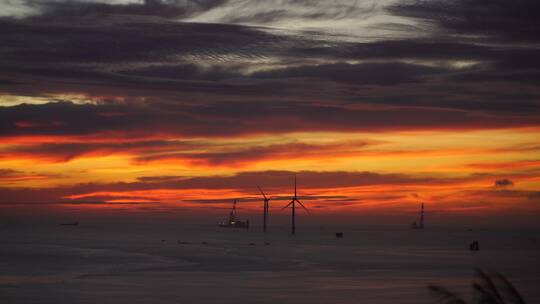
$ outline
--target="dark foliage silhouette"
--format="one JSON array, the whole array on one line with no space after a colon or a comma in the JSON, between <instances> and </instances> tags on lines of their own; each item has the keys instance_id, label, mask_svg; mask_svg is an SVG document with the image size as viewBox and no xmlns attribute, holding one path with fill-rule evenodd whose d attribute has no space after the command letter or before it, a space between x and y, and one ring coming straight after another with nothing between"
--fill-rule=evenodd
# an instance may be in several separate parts
<instances>
[{"instance_id":1,"label":"dark foliage silhouette","mask_svg":"<svg viewBox=\"0 0 540 304\"><path fill-rule=\"evenodd\" d=\"M516 289L502 274L495 272L491 273L487 273L481 270L477 270L477 280L472 285L474 292L474 297L473 301L468 302L465 300L458 294L442 286L436 285L429 285L428 289L439 297L439 302L447 304L465 304L469 303L488 304L525 304L526 302Z\"/></svg>"}]
</instances>

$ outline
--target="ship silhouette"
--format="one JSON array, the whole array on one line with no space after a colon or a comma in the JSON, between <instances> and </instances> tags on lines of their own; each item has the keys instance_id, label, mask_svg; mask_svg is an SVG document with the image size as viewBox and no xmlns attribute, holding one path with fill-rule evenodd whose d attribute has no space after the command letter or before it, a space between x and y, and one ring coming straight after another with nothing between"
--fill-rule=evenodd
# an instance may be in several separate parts
<instances>
[{"instance_id":1,"label":"ship silhouette","mask_svg":"<svg viewBox=\"0 0 540 304\"><path fill-rule=\"evenodd\" d=\"M224 221L219 224L219 227L230 228L241 228L248 229L249 227L249 220L243 221L239 220L238 217L236 207L237 200L234 200L232 209L230 211L228 220Z\"/></svg>"},{"instance_id":2,"label":"ship silhouette","mask_svg":"<svg viewBox=\"0 0 540 304\"><path fill-rule=\"evenodd\" d=\"M424 229L424 205L422 202L421 206L420 217L419 222L415 221L411 224L411 228L414 229Z\"/></svg>"},{"instance_id":3,"label":"ship silhouette","mask_svg":"<svg viewBox=\"0 0 540 304\"><path fill-rule=\"evenodd\" d=\"M64 226L78 226L79 224L79 222L75 221L76 222L66 223L62 223L59 225Z\"/></svg>"}]
</instances>

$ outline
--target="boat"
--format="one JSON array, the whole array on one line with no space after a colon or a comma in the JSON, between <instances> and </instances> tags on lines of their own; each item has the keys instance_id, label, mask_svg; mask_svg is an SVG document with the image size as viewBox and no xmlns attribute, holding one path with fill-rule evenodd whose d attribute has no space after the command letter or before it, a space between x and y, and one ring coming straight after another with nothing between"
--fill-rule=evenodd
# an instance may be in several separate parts
<instances>
[{"instance_id":1,"label":"boat","mask_svg":"<svg viewBox=\"0 0 540 304\"><path fill-rule=\"evenodd\" d=\"M76 220L75 222L67 223L62 223L59 225L64 226L78 226L79 224Z\"/></svg>"},{"instance_id":2,"label":"boat","mask_svg":"<svg viewBox=\"0 0 540 304\"><path fill-rule=\"evenodd\" d=\"M238 201L234 200L232 209L231 210L229 214L229 218L225 221L220 223L218 227L231 228L241 228L248 229L249 227L249 220L243 221L239 220L237 214L236 206L237 202Z\"/></svg>"},{"instance_id":3,"label":"boat","mask_svg":"<svg viewBox=\"0 0 540 304\"><path fill-rule=\"evenodd\" d=\"M424 205L422 202L421 206L420 217L419 222L415 221L411 224L411 229L418 229L420 230L424 229Z\"/></svg>"}]
</instances>

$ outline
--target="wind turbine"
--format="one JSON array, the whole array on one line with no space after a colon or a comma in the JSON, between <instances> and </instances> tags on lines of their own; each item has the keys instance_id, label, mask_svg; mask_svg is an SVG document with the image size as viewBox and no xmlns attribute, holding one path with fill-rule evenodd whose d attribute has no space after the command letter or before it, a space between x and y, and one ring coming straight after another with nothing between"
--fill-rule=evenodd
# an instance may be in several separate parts
<instances>
[{"instance_id":1,"label":"wind turbine","mask_svg":"<svg viewBox=\"0 0 540 304\"><path fill-rule=\"evenodd\" d=\"M421 206L420 220L419 229L424 229L424 203L422 203Z\"/></svg>"},{"instance_id":2,"label":"wind turbine","mask_svg":"<svg viewBox=\"0 0 540 304\"><path fill-rule=\"evenodd\" d=\"M295 206L297 202L301 207L303 207L309 215L310 211L298 200L297 195L297 189L296 176L295 174L294 183L294 195L290 203L286 205L283 209L287 208L287 207L291 206L291 212L292 217L291 226L291 235L295 235Z\"/></svg>"},{"instance_id":3,"label":"wind turbine","mask_svg":"<svg viewBox=\"0 0 540 304\"><path fill-rule=\"evenodd\" d=\"M267 224L269 207L269 198L267 198L265 194L259 186L257 186L264 199L263 214L263 232L266 232L267 228Z\"/></svg>"}]
</instances>

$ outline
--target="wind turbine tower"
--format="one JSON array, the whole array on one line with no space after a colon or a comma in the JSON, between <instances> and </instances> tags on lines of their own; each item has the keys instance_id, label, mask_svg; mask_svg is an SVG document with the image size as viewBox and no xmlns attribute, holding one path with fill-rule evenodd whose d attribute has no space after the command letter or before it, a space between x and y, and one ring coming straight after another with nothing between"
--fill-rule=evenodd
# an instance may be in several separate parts
<instances>
[{"instance_id":1,"label":"wind turbine tower","mask_svg":"<svg viewBox=\"0 0 540 304\"><path fill-rule=\"evenodd\" d=\"M424 229L424 203L422 203L421 206L421 210L419 224L419 229Z\"/></svg>"},{"instance_id":2,"label":"wind turbine tower","mask_svg":"<svg viewBox=\"0 0 540 304\"><path fill-rule=\"evenodd\" d=\"M257 186L264 199L263 212L263 232L266 232L267 228L267 224L269 211L269 198L267 198L265 194L259 186Z\"/></svg>"},{"instance_id":3,"label":"wind turbine tower","mask_svg":"<svg viewBox=\"0 0 540 304\"><path fill-rule=\"evenodd\" d=\"M291 206L291 235L295 235L296 220L295 217L295 208L297 202L301 207L305 209L308 214L310 213L308 209L298 200L297 195L297 187L296 176L295 174L294 183L294 195L290 203L286 205L283 209L287 208L287 207Z\"/></svg>"}]
</instances>

